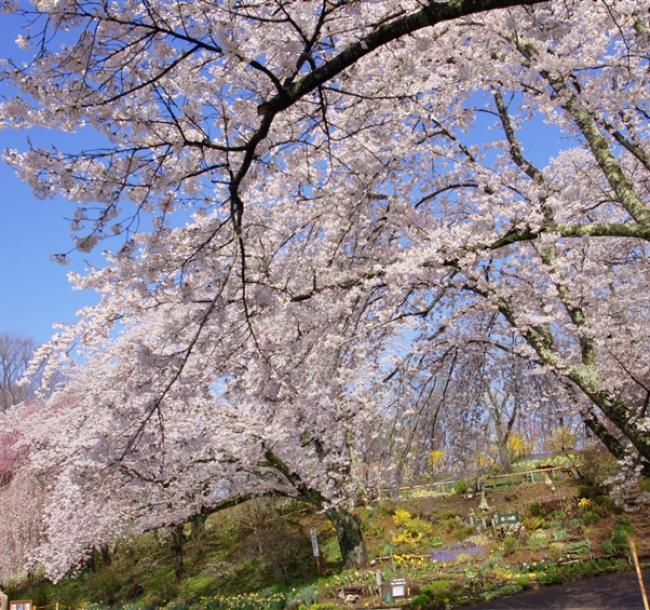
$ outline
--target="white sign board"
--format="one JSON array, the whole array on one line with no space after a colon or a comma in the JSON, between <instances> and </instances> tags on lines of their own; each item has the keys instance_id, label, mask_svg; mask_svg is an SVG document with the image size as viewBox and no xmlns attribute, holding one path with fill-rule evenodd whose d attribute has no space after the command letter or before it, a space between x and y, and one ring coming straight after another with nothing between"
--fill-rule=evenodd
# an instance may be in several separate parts
<instances>
[{"instance_id":1,"label":"white sign board","mask_svg":"<svg viewBox=\"0 0 650 610\"><path fill-rule=\"evenodd\" d=\"M392 587L392 596L395 598L400 597L404 597L405 595L405 585L403 584L393 584Z\"/></svg>"},{"instance_id":2,"label":"white sign board","mask_svg":"<svg viewBox=\"0 0 650 610\"><path fill-rule=\"evenodd\" d=\"M391 590L393 598L406 597L406 580L402 578L396 578L391 580Z\"/></svg>"},{"instance_id":3,"label":"white sign board","mask_svg":"<svg viewBox=\"0 0 650 610\"><path fill-rule=\"evenodd\" d=\"M313 556L315 557L319 557L320 553L319 554L319 549L317 535L316 530L312 527L310 531L311 539Z\"/></svg>"}]
</instances>

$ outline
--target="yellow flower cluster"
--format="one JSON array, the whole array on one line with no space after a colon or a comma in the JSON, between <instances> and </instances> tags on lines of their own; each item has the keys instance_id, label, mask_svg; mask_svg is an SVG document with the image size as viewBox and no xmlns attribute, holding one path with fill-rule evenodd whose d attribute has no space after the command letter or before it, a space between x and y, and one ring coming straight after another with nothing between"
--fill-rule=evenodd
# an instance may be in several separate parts
<instances>
[{"instance_id":1,"label":"yellow flower cluster","mask_svg":"<svg viewBox=\"0 0 650 610\"><path fill-rule=\"evenodd\" d=\"M514 433L509 438L507 443L508 449L512 458L516 459L531 453L533 448L533 444L522 436L520 434Z\"/></svg>"},{"instance_id":2,"label":"yellow flower cluster","mask_svg":"<svg viewBox=\"0 0 650 610\"><path fill-rule=\"evenodd\" d=\"M394 524L398 527L404 526L412 519L412 515L409 511L402 509L396 509L394 513L393 520Z\"/></svg>"},{"instance_id":3,"label":"yellow flower cluster","mask_svg":"<svg viewBox=\"0 0 650 610\"><path fill-rule=\"evenodd\" d=\"M201 597L200 602L200 610L207 610L216 606L219 610L267 610L274 607L281 607L285 599L285 595L281 593L268 594L262 595L258 593L246 593L228 596Z\"/></svg>"},{"instance_id":4,"label":"yellow flower cluster","mask_svg":"<svg viewBox=\"0 0 650 610\"><path fill-rule=\"evenodd\" d=\"M406 530L407 531L402 531L396 534L393 534L392 539L393 544L413 544L419 542L423 537L423 533L418 531Z\"/></svg>"},{"instance_id":5,"label":"yellow flower cluster","mask_svg":"<svg viewBox=\"0 0 650 610\"><path fill-rule=\"evenodd\" d=\"M510 569L497 567L494 571L494 575L505 580L513 580L518 575Z\"/></svg>"},{"instance_id":6,"label":"yellow flower cluster","mask_svg":"<svg viewBox=\"0 0 650 610\"><path fill-rule=\"evenodd\" d=\"M490 467L494 463L494 459L490 455L486 453L481 453L476 456L476 463L479 468L484 469Z\"/></svg>"},{"instance_id":7,"label":"yellow flower cluster","mask_svg":"<svg viewBox=\"0 0 650 610\"><path fill-rule=\"evenodd\" d=\"M429 564L428 560L424 557L418 557L420 556L394 554L392 557L394 563L402 567L420 568L425 566Z\"/></svg>"},{"instance_id":8,"label":"yellow flower cluster","mask_svg":"<svg viewBox=\"0 0 650 610\"><path fill-rule=\"evenodd\" d=\"M429 461L432 468L435 469L439 468L444 460L445 456L445 452L441 450L432 450L429 455Z\"/></svg>"}]
</instances>

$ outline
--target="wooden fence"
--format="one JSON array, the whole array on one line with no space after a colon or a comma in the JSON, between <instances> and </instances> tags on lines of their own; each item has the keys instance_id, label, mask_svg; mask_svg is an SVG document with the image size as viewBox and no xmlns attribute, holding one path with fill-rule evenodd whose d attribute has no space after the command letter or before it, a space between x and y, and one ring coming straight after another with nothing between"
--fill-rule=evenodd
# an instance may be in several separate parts
<instances>
[{"instance_id":1,"label":"wooden fence","mask_svg":"<svg viewBox=\"0 0 650 610\"><path fill-rule=\"evenodd\" d=\"M570 466L557 466L555 467L533 469L527 471L475 478L477 490L504 488L525 483L547 482L547 478L553 482L562 480L568 477L575 478L575 471ZM388 497L405 499L412 497L432 497L452 495L457 492L459 481L465 479L455 479L411 486L391 487L383 487L377 488L376 500Z\"/></svg>"}]
</instances>

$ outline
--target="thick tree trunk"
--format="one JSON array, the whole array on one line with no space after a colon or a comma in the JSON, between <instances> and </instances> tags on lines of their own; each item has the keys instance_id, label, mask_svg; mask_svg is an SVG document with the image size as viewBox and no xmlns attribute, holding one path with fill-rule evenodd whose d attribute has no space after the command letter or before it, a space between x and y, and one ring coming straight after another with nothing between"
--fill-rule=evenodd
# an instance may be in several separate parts
<instances>
[{"instance_id":1,"label":"thick tree trunk","mask_svg":"<svg viewBox=\"0 0 650 610\"><path fill-rule=\"evenodd\" d=\"M626 449L622 442L613 435L597 417L593 412L583 414L583 421L586 426L603 444L612 455L618 460L623 460L626 456ZM650 462L641 458L643 465L642 475L650 478Z\"/></svg>"},{"instance_id":2,"label":"thick tree trunk","mask_svg":"<svg viewBox=\"0 0 650 610\"><path fill-rule=\"evenodd\" d=\"M184 572L183 557L183 547L185 539L184 530L184 525L178 525L173 528L172 533L172 548L174 559L175 576L177 580L180 580Z\"/></svg>"},{"instance_id":3,"label":"thick tree trunk","mask_svg":"<svg viewBox=\"0 0 650 610\"><path fill-rule=\"evenodd\" d=\"M502 473L507 474L512 473L512 462L509 450L507 446L507 442L502 441L502 437L497 439L497 444Z\"/></svg>"},{"instance_id":4,"label":"thick tree trunk","mask_svg":"<svg viewBox=\"0 0 650 610\"><path fill-rule=\"evenodd\" d=\"M108 544L104 544L100 547L102 562L104 566L110 566L112 563L112 558L110 546Z\"/></svg>"},{"instance_id":5,"label":"thick tree trunk","mask_svg":"<svg viewBox=\"0 0 650 610\"><path fill-rule=\"evenodd\" d=\"M536 352L543 362L561 372L562 376L571 382L582 391L603 414L634 446L638 452L645 468L650 462L650 435L635 416L634 410L624 403L619 401L607 390L603 388L598 372L593 365L596 356L592 353L585 355L585 339L581 341L583 345L583 359L586 363L576 366L572 366L557 353L555 349L538 330L529 328L521 332L527 342ZM516 316L509 302L505 299L499 299L499 310L514 329L519 329Z\"/></svg>"},{"instance_id":6,"label":"thick tree trunk","mask_svg":"<svg viewBox=\"0 0 650 610\"><path fill-rule=\"evenodd\" d=\"M335 527L339 546L343 560L345 566L361 567L367 564L367 551L360 525L360 521L358 517L340 508L330 508L324 512ZM280 474L299 493L296 497L322 510L326 500L319 491L310 488L302 481L300 475L293 471L275 454L270 450L266 450L265 455L267 465Z\"/></svg>"},{"instance_id":7,"label":"thick tree trunk","mask_svg":"<svg viewBox=\"0 0 650 610\"><path fill-rule=\"evenodd\" d=\"M585 425L603 444L607 449L615 458L620 460L624 458L626 455L625 447L604 425L593 412L590 412L583 414L582 418Z\"/></svg>"},{"instance_id":8,"label":"thick tree trunk","mask_svg":"<svg viewBox=\"0 0 650 610\"><path fill-rule=\"evenodd\" d=\"M500 401L498 397L489 386L486 391L483 403L490 414L494 422L497 448L502 472L508 474L512 472L512 457L508 447L508 443L517 415L518 408L516 402L506 425L504 427L503 416L506 412L509 396L507 393Z\"/></svg>"},{"instance_id":9,"label":"thick tree trunk","mask_svg":"<svg viewBox=\"0 0 650 610\"><path fill-rule=\"evenodd\" d=\"M191 525L191 533L192 539L197 540L201 540L205 532L205 526L208 516L208 511L203 511L198 514L192 517L190 521Z\"/></svg>"},{"instance_id":10,"label":"thick tree trunk","mask_svg":"<svg viewBox=\"0 0 650 610\"><path fill-rule=\"evenodd\" d=\"M344 564L347 567L361 567L366 565L368 560L366 547L360 525L360 520L357 516L342 509L337 508L333 508L326 511L326 515L334 525L336 529L337 538Z\"/></svg>"},{"instance_id":11,"label":"thick tree trunk","mask_svg":"<svg viewBox=\"0 0 650 610\"><path fill-rule=\"evenodd\" d=\"M566 376L577 385L600 409L610 422L619 429L638 451L645 464L650 464L650 435L633 415L633 411L624 404L612 397L608 391L598 388L595 379L597 378L594 372L590 377L581 370L575 368Z\"/></svg>"}]
</instances>

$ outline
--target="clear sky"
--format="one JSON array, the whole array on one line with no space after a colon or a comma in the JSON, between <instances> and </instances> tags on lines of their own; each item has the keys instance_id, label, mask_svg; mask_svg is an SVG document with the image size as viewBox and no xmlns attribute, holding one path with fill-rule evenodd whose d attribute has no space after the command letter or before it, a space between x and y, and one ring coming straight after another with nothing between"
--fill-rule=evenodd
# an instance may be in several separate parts
<instances>
[{"instance_id":1,"label":"clear sky","mask_svg":"<svg viewBox=\"0 0 650 610\"><path fill-rule=\"evenodd\" d=\"M7 165L0 161L0 271L2 279L0 291L0 332L17 332L33 338L39 343L47 340L52 334L52 325L57 322L74 322L76 310L97 300L92 292L73 292L66 276L69 270L81 271L85 268L88 255L73 252L70 264L62 267L49 259L53 253L69 251L71 244L68 218L74 205L62 199L39 201L34 198L28 185L21 182ZM65 136L44 129L18 133L0 129L0 150L14 147L22 151L26 148L28 136L40 145L55 145L71 151L92 147L93 135L86 132ZM558 149L569 146L570 142L559 140L559 132L537 120L531 122L521 135L531 158L538 163L544 164ZM20 33L20 19L0 13L0 57L10 57L20 63L22 53L15 43L16 36ZM12 94L0 81L0 96ZM92 262L98 264L101 258L93 253Z\"/></svg>"},{"instance_id":2,"label":"clear sky","mask_svg":"<svg viewBox=\"0 0 650 610\"><path fill-rule=\"evenodd\" d=\"M29 186L20 181L9 166L0 161L0 272L2 279L0 286L0 332L16 332L32 337L38 342L46 341L51 335L53 322L72 322L77 309L94 301L93 293L72 291L67 279L67 271L85 269L84 255L75 255L70 266L63 267L49 260L50 254L70 250L71 241L68 229L72 204L62 199L39 201L33 197ZM20 58L20 52L14 41L20 30L20 21L10 16L0 13L0 57ZM0 131L0 149L15 147L22 151L26 148L28 135L43 144L56 144L62 140L54 132L18 133L5 129ZM0 82L0 95L10 94Z\"/></svg>"}]
</instances>

